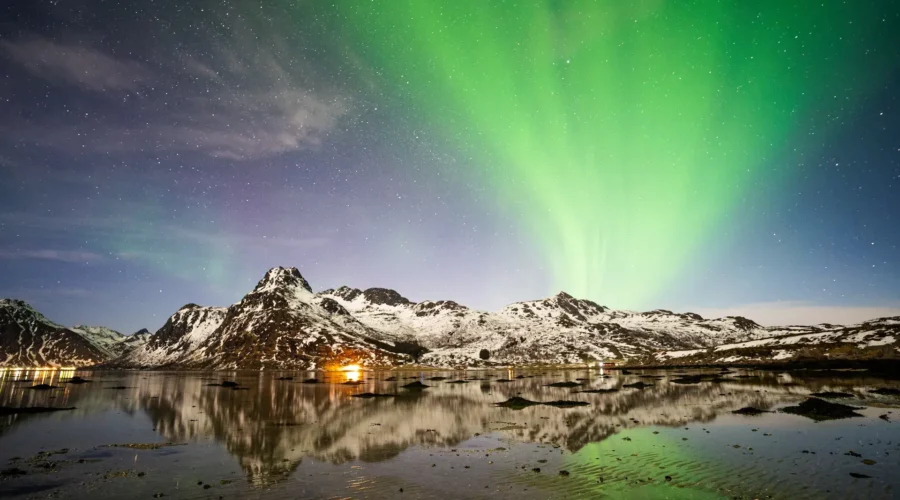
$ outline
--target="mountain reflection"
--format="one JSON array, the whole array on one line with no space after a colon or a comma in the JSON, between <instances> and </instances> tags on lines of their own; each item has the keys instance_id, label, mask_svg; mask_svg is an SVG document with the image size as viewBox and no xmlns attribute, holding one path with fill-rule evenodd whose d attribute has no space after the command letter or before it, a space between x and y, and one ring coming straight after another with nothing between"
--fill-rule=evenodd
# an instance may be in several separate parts
<instances>
[{"instance_id":1,"label":"mountain reflection","mask_svg":"<svg viewBox=\"0 0 900 500\"><path fill-rule=\"evenodd\" d=\"M596 373L566 371L498 383L497 378L508 377L506 371L487 379L453 384L451 380L467 378L465 373L448 373L445 381L422 380L431 388L413 392L399 387L411 381L412 374L400 375L398 381L383 381L388 374L361 373L361 385L344 385L346 374L332 374L316 385L301 383L308 374L291 380L277 380L278 374L258 373L209 374L140 372L96 375L94 383L65 389L65 403L77 406L81 414L112 408L127 412L145 412L165 442L194 442L211 439L222 444L238 461L252 483L266 484L289 476L304 458L336 464L357 460L372 462L390 459L410 447L454 447L478 434L493 433L510 442L535 442L557 446L573 452L592 442L600 441L625 428L650 425L677 426L713 420L718 414L747 406L766 409L821 389L849 390L854 386L878 386L881 379L815 377L807 380L789 379L774 373L724 374L722 381L683 385L670 382L679 376L671 372L659 379L614 373L611 378L599 378ZM492 405L515 396L537 401L576 400L590 402L589 406L567 409L539 406L514 411ZM2 405L22 404L39 405L41 396L9 382L0 393ZM580 389L618 388L617 392L597 394L574 393L572 388L552 388L545 384L591 376ZM244 390L233 390L208 384L235 379ZM350 397L363 392L390 394L396 397L364 399ZM654 386L643 389L621 387L641 380ZM108 390L114 379L130 389ZM6 432L14 421L7 421Z\"/></svg>"}]
</instances>

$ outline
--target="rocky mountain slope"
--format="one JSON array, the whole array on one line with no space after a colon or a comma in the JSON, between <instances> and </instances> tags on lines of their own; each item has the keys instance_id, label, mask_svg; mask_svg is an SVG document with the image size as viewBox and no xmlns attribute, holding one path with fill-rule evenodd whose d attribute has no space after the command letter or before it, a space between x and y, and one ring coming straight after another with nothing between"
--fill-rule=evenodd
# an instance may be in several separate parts
<instances>
[{"instance_id":1,"label":"rocky mountain slope","mask_svg":"<svg viewBox=\"0 0 900 500\"><path fill-rule=\"evenodd\" d=\"M371 330L344 311L332 300L314 295L309 285L296 268L277 267L270 270L250 293L228 308L203 307L190 304L179 310L144 346L113 362L119 366L142 367L168 366L186 368L237 369L313 369L355 364L367 366L391 366L411 360L392 343L379 342L370 337Z\"/></svg>"},{"instance_id":2,"label":"rocky mountain slope","mask_svg":"<svg viewBox=\"0 0 900 500\"><path fill-rule=\"evenodd\" d=\"M23 301L3 299L0 302L0 366L23 367L85 366L97 364L109 358L111 354L104 343L108 337L106 332L97 336L93 333L68 328L50 321Z\"/></svg>"},{"instance_id":3,"label":"rocky mountain slope","mask_svg":"<svg viewBox=\"0 0 900 500\"><path fill-rule=\"evenodd\" d=\"M429 351L421 357L421 363L440 366L537 363L575 363L593 360L636 358L659 350L706 347L731 342L761 338L771 334L768 330L746 318L732 317L709 320L692 313L678 314L663 309L642 313L613 310L588 300L577 299L563 292L546 299L512 304L497 312L475 311L452 301L426 301L414 303L392 290L374 288L363 291L346 287L320 292L319 297L334 300L351 315L376 332L377 339L395 342L416 342Z\"/></svg>"},{"instance_id":4,"label":"rocky mountain slope","mask_svg":"<svg viewBox=\"0 0 900 500\"><path fill-rule=\"evenodd\" d=\"M771 328L769 337L739 342L725 343L704 349L664 351L654 353L645 360L646 364L726 364L768 362L780 362L804 360L849 360L900 359L900 317L887 317L867 321L857 325L841 326L825 324L811 327L801 326Z\"/></svg>"},{"instance_id":5,"label":"rocky mountain slope","mask_svg":"<svg viewBox=\"0 0 900 500\"><path fill-rule=\"evenodd\" d=\"M733 363L816 357L824 359L847 358L900 357L900 318L884 318L852 326L819 325L767 328L739 315L709 320L692 313L677 313L661 309L645 312L620 311L562 293L545 299L515 303L495 312L474 310L451 300L413 302L393 290L381 288L359 289L343 287L315 293L297 269L279 267L269 270L252 291L230 307L209 307L189 304L176 311L157 332L125 336L106 328L81 326L70 329L54 324L20 301L3 301L18 313L0 319L2 355L8 356L5 364L73 361L64 364L103 364L109 367L215 369L313 369L352 365L387 367L410 363L440 367L465 367L535 364L564 364L613 360L650 364Z\"/></svg>"}]
</instances>

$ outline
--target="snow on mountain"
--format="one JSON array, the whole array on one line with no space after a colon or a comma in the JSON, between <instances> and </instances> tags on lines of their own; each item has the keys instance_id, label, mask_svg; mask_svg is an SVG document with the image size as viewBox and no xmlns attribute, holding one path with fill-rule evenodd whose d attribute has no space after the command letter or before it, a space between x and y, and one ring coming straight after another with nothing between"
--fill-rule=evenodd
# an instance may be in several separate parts
<instances>
[{"instance_id":1,"label":"snow on mountain","mask_svg":"<svg viewBox=\"0 0 900 500\"><path fill-rule=\"evenodd\" d=\"M352 317L334 301L314 296L308 283L296 268L277 267L269 270L252 291L235 304L227 308L202 307L191 304L181 309L144 346L114 363L126 366L168 366L223 369L228 368L256 369L269 368L311 369L327 365L358 364L367 366L396 364L406 359L404 355L387 351L393 344L368 340L369 329Z\"/></svg>"},{"instance_id":2,"label":"snow on mountain","mask_svg":"<svg viewBox=\"0 0 900 500\"><path fill-rule=\"evenodd\" d=\"M92 344L100 350L105 353L106 357L110 359L118 357L139 346L148 339L150 333L143 330L131 336L124 335L119 332L103 326L91 326L79 325L70 329L81 335Z\"/></svg>"},{"instance_id":3,"label":"snow on mountain","mask_svg":"<svg viewBox=\"0 0 900 500\"><path fill-rule=\"evenodd\" d=\"M900 359L900 317L880 318L849 326L830 325L777 327L769 329L770 336L751 340L720 344L701 350L664 351L655 353L646 361L650 363L709 364L725 364L812 359Z\"/></svg>"},{"instance_id":4,"label":"snow on mountain","mask_svg":"<svg viewBox=\"0 0 900 500\"><path fill-rule=\"evenodd\" d=\"M80 366L93 365L103 361L109 357L109 353L84 336L83 332L67 328L49 320L23 301L8 299L0 299L0 366L23 367Z\"/></svg>"},{"instance_id":5,"label":"snow on mountain","mask_svg":"<svg viewBox=\"0 0 900 500\"><path fill-rule=\"evenodd\" d=\"M197 348L205 340L222 324L228 308L216 307L205 307L194 304L186 304L169 318L162 328L153 334L138 332L146 338L143 343L120 358L113 360L112 364L125 367L164 367L190 363L199 361Z\"/></svg>"},{"instance_id":6,"label":"snow on mountain","mask_svg":"<svg viewBox=\"0 0 900 500\"><path fill-rule=\"evenodd\" d=\"M347 287L322 291L317 296L334 300L362 323L374 330L380 339L418 343L430 351L421 358L422 363L443 366L534 363L574 363L592 360L634 358L655 350L705 347L719 343L763 337L769 334L764 328L745 318L735 317L707 320L693 313L678 314L663 310L640 313L610 309L588 300L578 299L564 292L545 299L515 303L495 312L473 310L452 301L426 301L414 303L392 290L376 288L363 291Z\"/></svg>"}]
</instances>

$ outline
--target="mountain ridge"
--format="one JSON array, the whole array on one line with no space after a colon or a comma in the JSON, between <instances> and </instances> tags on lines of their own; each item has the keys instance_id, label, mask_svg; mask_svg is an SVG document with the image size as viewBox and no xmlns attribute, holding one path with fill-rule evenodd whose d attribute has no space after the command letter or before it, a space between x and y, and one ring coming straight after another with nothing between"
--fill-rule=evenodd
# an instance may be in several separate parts
<instances>
[{"instance_id":1,"label":"mountain ridge","mask_svg":"<svg viewBox=\"0 0 900 500\"><path fill-rule=\"evenodd\" d=\"M692 312L676 313L663 308L642 312L618 310L562 292L542 299L516 302L494 312L475 310L451 300L411 301L393 289L375 287L364 290L345 286L315 292L296 267L274 267L239 301L227 307L205 306L189 303L178 309L156 333L140 331L129 337L105 327L79 326L68 328L51 321L22 301L0 300L3 311L15 310L27 322L12 321L9 314L0 318L0 364L54 362L28 352L34 341L23 349L22 332L28 330L44 344L60 347L58 362L128 368L247 369L325 369L348 365L391 367L412 364L440 367L482 367L527 364L571 364L612 360L658 364L677 362L693 363L761 360L766 357L783 360L815 354L811 337L836 349L819 349L821 356L846 355L872 356L876 347L880 357L897 357L900 334L900 318L881 318L855 325L831 325L764 327L745 317L704 318ZM726 350L744 354L718 355Z\"/></svg>"}]
</instances>

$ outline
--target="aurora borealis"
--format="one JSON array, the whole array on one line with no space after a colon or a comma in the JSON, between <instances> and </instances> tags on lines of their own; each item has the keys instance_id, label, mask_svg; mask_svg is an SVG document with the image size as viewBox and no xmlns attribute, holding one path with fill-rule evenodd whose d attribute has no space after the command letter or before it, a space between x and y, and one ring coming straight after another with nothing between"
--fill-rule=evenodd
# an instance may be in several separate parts
<instances>
[{"instance_id":1,"label":"aurora borealis","mask_svg":"<svg viewBox=\"0 0 900 500\"><path fill-rule=\"evenodd\" d=\"M613 307L643 309L663 308L758 315L767 303L789 318L814 322L900 310L900 200L900 133L896 98L900 76L900 8L885 2L775 2L457 1L378 0L370 2L277 2L236 6L208 2L140 4L15 2L2 8L10 21L0 26L1 101L0 156L2 224L0 295L27 298L52 317L109 324L124 330L159 326L167 315L186 302L221 304L239 299L269 266L297 265L317 289L342 285L392 287L414 300L447 298L486 310L564 290Z\"/></svg>"}]
</instances>

